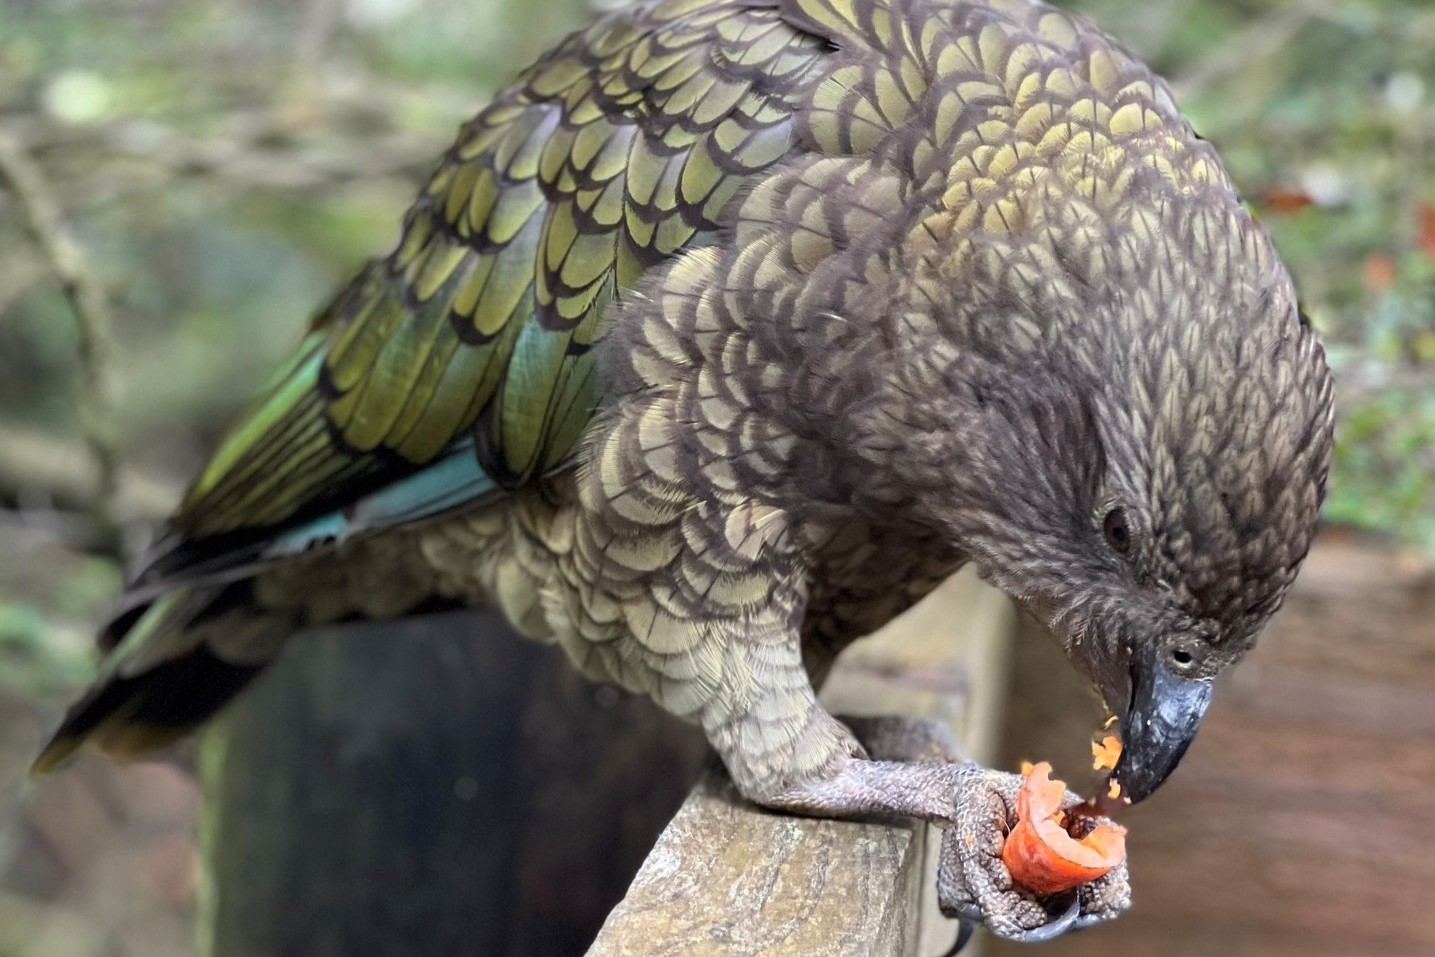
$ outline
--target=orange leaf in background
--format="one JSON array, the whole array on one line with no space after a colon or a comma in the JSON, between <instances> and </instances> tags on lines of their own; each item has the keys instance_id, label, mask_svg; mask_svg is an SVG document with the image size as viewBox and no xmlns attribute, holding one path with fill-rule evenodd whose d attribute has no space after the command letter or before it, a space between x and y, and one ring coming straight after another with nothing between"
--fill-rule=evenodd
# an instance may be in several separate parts
<instances>
[{"instance_id":1,"label":"orange leaf in background","mask_svg":"<svg viewBox=\"0 0 1435 957\"><path fill-rule=\"evenodd\" d=\"M1369 254L1364 261L1362 273L1364 285L1370 292L1380 292L1389 288L1393 283L1397 275L1398 265L1394 257L1387 252L1377 251Z\"/></svg>"},{"instance_id":2,"label":"orange leaf in background","mask_svg":"<svg viewBox=\"0 0 1435 957\"><path fill-rule=\"evenodd\" d=\"M1294 213L1313 205L1314 201L1310 193L1300 188L1277 186L1266 187L1258 196L1258 203L1263 210L1275 214L1285 214Z\"/></svg>"},{"instance_id":3,"label":"orange leaf in background","mask_svg":"<svg viewBox=\"0 0 1435 957\"><path fill-rule=\"evenodd\" d=\"M1418 229L1419 237L1418 244L1422 253L1431 259L1435 259L1435 202L1425 201L1419 204L1418 213Z\"/></svg>"},{"instance_id":4,"label":"orange leaf in background","mask_svg":"<svg viewBox=\"0 0 1435 957\"><path fill-rule=\"evenodd\" d=\"M1027 775L1017 799L1018 821L1006 838L1001 855L1016 884L1042 896L1063 892L1099 878L1125 859L1125 828L1103 823L1078 841L1062 825L1061 805L1065 790L1064 782L1050 779L1051 765L1041 761Z\"/></svg>"}]
</instances>

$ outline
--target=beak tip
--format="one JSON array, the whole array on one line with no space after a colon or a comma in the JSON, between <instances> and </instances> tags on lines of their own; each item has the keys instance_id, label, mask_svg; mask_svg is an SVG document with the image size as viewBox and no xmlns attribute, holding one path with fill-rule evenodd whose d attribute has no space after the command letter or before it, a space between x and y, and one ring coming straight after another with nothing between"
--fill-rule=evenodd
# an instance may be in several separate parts
<instances>
[{"instance_id":1,"label":"beak tip","mask_svg":"<svg viewBox=\"0 0 1435 957\"><path fill-rule=\"evenodd\" d=\"M1168 775L1156 775L1140 770L1119 766L1113 773L1113 778L1120 787L1120 795L1131 805L1137 804L1145 800L1158 790Z\"/></svg>"}]
</instances>

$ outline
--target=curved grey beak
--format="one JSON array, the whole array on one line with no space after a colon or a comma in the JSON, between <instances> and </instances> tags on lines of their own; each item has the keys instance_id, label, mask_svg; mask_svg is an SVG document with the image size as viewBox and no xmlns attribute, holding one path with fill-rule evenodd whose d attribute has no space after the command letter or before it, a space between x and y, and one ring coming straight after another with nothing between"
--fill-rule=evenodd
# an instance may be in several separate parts
<instances>
[{"instance_id":1,"label":"curved grey beak","mask_svg":"<svg viewBox=\"0 0 1435 957\"><path fill-rule=\"evenodd\" d=\"M1136 658L1131 667L1132 691L1128 711L1122 722L1123 749L1113 775L1123 794L1134 804L1153 794L1174 770L1194 738L1212 696L1213 680L1187 678L1173 672L1153 653L1145 653Z\"/></svg>"}]
</instances>

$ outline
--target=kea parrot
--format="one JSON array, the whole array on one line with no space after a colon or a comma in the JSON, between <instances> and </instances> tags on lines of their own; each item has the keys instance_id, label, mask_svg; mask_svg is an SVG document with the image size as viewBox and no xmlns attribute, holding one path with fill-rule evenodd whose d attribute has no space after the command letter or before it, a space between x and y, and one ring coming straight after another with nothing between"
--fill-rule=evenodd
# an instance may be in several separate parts
<instances>
[{"instance_id":1,"label":"kea parrot","mask_svg":"<svg viewBox=\"0 0 1435 957\"><path fill-rule=\"evenodd\" d=\"M966 563L1049 627L1119 721L1125 748L1112 775L1130 801L1144 800L1167 779L1198 729L1216 677L1249 650L1287 592L1313 540L1331 459L1334 397L1324 352L1266 232L1243 206L1214 148L1191 130L1162 79L1088 20L1034 0L650 0L607 15L553 47L462 128L404 218L396 246L365 265L312 322L295 354L223 438L143 562L101 638L103 671L35 763L43 773L87 743L124 755L166 744L202 722L247 684L300 628L343 619L400 617L444 605L495 605L524 635L560 646L584 675L643 695L701 727L743 796L767 808L818 816L900 815L944 825L937 890L942 908L1010 938L1035 939L1113 917L1130 903L1124 865L1065 899L1042 899L1016 889L999 855L1021 778L965 762L921 728L839 720L815 694L838 652L897 615Z\"/></svg>"}]
</instances>

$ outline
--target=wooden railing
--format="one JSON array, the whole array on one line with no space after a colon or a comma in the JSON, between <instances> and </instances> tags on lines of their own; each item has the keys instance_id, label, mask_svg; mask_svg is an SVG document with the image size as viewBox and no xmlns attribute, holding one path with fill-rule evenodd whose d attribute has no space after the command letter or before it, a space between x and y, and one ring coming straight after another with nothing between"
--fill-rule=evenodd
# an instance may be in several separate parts
<instances>
[{"instance_id":1,"label":"wooden railing","mask_svg":"<svg viewBox=\"0 0 1435 957\"><path fill-rule=\"evenodd\" d=\"M925 957L946 952L957 933L956 923L941 916L935 905L935 829L905 821L861 823L808 819L770 813L742 801L719 769L704 776L659 838L622 901L610 914L587 957L716 957L730 955L784 955L788 957ZM1007 600L967 576L959 576L883 633L850 649L832 676L822 697L836 714L919 714L947 720L973 758L989 759L1004 683L1005 643L1012 626Z\"/></svg>"}]
</instances>

